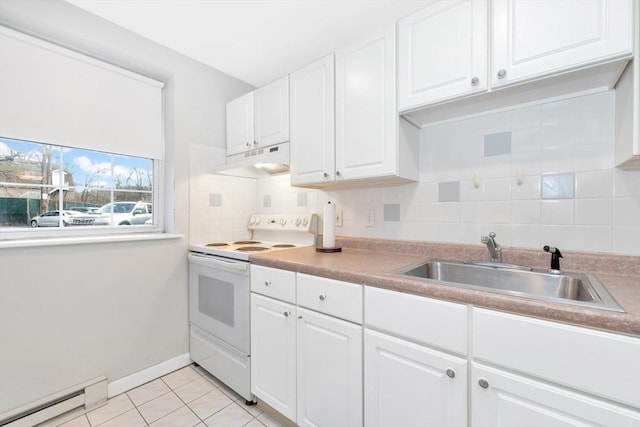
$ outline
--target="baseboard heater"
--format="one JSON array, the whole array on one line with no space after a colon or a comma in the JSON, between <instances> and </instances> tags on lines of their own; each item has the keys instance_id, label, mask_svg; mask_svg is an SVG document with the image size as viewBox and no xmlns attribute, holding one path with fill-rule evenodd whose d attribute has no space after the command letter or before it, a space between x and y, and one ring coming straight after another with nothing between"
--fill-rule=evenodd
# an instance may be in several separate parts
<instances>
[{"instance_id":1,"label":"baseboard heater","mask_svg":"<svg viewBox=\"0 0 640 427\"><path fill-rule=\"evenodd\" d=\"M60 415L71 410L81 407L90 408L98 405L107 400L107 377L101 376L69 388L39 400L4 413L0 414L0 427L31 427Z\"/></svg>"}]
</instances>

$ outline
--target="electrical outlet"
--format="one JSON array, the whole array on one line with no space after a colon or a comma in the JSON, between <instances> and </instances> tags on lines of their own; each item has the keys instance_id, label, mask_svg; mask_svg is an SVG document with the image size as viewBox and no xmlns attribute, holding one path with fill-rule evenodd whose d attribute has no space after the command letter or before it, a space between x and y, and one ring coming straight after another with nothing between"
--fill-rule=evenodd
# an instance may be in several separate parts
<instances>
[{"instance_id":1,"label":"electrical outlet","mask_svg":"<svg viewBox=\"0 0 640 427\"><path fill-rule=\"evenodd\" d=\"M338 227L342 227L343 225L343 212L341 209L340 211L336 211L335 225Z\"/></svg>"},{"instance_id":2,"label":"electrical outlet","mask_svg":"<svg viewBox=\"0 0 640 427\"><path fill-rule=\"evenodd\" d=\"M369 209L366 213L366 227L374 227L375 225L375 210L373 209Z\"/></svg>"}]
</instances>

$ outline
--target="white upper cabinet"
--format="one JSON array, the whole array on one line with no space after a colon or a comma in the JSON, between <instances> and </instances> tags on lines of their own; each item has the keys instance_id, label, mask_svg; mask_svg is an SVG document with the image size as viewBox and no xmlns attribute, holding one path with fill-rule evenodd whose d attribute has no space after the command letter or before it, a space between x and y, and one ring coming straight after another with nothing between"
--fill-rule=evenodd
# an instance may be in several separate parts
<instances>
[{"instance_id":1,"label":"white upper cabinet","mask_svg":"<svg viewBox=\"0 0 640 427\"><path fill-rule=\"evenodd\" d=\"M333 179L335 172L335 110L334 55L331 54L295 72L290 74L291 164L291 184L320 184Z\"/></svg>"},{"instance_id":2,"label":"white upper cabinet","mask_svg":"<svg viewBox=\"0 0 640 427\"><path fill-rule=\"evenodd\" d=\"M287 75L265 86L258 89L254 92L254 122L255 140L258 146L266 146L288 141L289 139L289 80Z\"/></svg>"},{"instance_id":3,"label":"white upper cabinet","mask_svg":"<svg viewBox=\"0 0 640 427\"><path fill-rule=\"evenodd\" d=\"M336 53L336 181L376 177L395 174L397 162L397 120L395 102L396 91L395 54L395 27L385 32Z\"/></svg>"},{"instance_id":4,"label":"white upper cabinet","mask_svg":"<svg viewBox=\"0 0 640 427\"><path fill-rule=\"evenodd\" d=\"M493 21L491 67L491 80L494 87L572 69L580 68L601 62L630 56L632 52L632 3L628 0L559 1L555 0L536 1L524 0L494 0L492 9Z\"/></svg>"},{"instance_id":5,"label":"white upper cabinet","mask_svg":"<svg viewBox=\"0 0 640 427\"><path fill-rule=\"evenodd\" d=\"M369 185L376 183L391 185L418 180L418 130L403 120L398 120L396 105L395 27L338 51L335 55L335 86L333 56L321 60L290 75L291 109L291 181L294 186L322 188L344 188Z\"/></svg>"},{"instance_id":6,"label":"white upper cabinet","mask_svg":"<svg viewBox=\"0 0 640 427\"><path fill-rule=\"evenodd\" d=\"M254 92L250 92L226 104L226 124L227 146L227 155L231 155L243 152L251 149L254 145Z\"/></svg>"},{"instance_id":7,"label":"white upper cabinet","mask_svg":"<svg viewBox=\"0 0 640 427\"><path fill-rule=\"evenodd\" d=\"M464 0L460 1L442 1L398 21L398 62L399 66L398 99L400 111L457 97L485 91L488 87L487 80L487 0Z\"/></svg>"}]
</instances>

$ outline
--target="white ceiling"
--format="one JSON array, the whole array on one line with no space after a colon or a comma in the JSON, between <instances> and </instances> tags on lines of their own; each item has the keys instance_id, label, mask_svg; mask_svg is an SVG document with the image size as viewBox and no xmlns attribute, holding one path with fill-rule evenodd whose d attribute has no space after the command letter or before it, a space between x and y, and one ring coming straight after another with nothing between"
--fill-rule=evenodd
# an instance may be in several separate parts
<instances>
[{"instance_id":1,"label":"white ceiling","mask_svg":"<svg viewBox=\"0 0 640 427\"><path fill-rule=\"evenodd\" d=\"M274 80L350 43L374 33L400 18L424 7L435 0L126 0L66 0L71 3L163 45L258 87Z\"/></svg>"}]
</instances>

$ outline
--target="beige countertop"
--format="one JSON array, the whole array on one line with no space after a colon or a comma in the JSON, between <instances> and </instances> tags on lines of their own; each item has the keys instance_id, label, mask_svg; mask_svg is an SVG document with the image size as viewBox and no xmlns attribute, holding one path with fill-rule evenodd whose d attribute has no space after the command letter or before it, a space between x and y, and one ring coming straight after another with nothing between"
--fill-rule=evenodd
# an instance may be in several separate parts
<instances>
[{"instance_id":1,"label":"beige countertop","mask_svg":"<svg viewBox=\"0 0 640 427\"><path fill-rule=\"evenodd\" d=\"M250 260L254 264L287 270L450 301L535 317L636 336L640 336L640 276L636 275L640 257L632 257L604 255L594 258L602 260L598 264L602 271L583 271L595 275L626 312L622 313L482 291L444 285L434 281L408 278L390 274L396 270L431 259L450 259L454 260L477 259L479 255L484 255L483 248L467 245L424 244L363 239L345 239L337 243L344 243L342 253L317 253L314 247L301 248L251 255ZM503 255L506 263L524 259L530 261L546 260L546 256L538 258L538 254L528 250L512 250L509 256L506 247ZM581 262L593 264L594 255L576 253L572 262L578 266ZM571 254L565 254L565 258L572 258ZM378 250L383 246L385 251Z\"/></svg>"}]
</instances>

